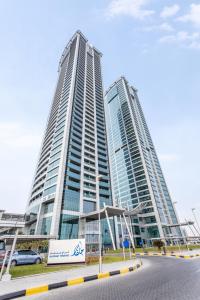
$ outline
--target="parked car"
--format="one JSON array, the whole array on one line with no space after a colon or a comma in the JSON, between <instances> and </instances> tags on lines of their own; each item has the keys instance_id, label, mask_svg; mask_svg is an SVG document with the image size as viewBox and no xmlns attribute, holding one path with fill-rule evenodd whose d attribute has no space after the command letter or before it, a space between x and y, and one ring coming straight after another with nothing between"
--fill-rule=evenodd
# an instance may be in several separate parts
<instances>
[{"instance_id":1,"label":"parked car","mask_svg":"<svg viewBox=\"0 0 200 300\"><path fill-rule=\"evenodd\" d=\"M5 249L4 251L2 251L0 249L0 268L1 268L4 258L4 257L6 253Z\"/></svg>"},{"instance_id":2,"label":"parked car","mask_svg":"<svg viewBox=\"0 0 200 300\"><path fill-rule=\"evenodd\" d=\"M4 240L0 240L0 266L1 266L6 252L5 247L5 241Z\"/></svg>"},{"instance_id":3,"label":"parked car","mask_svg":"<svg viewBox=\"0 0 200 300\"><path fill-rule=\"evenodd\" d=\"M40 264L42 262L42 258L39 254L32 250L15 250L12 257L11 264L13 266L19 265L36 264ZM7 263L9 258L9 254L8 252L8 256Z\"/></svg>"}]
</instances>

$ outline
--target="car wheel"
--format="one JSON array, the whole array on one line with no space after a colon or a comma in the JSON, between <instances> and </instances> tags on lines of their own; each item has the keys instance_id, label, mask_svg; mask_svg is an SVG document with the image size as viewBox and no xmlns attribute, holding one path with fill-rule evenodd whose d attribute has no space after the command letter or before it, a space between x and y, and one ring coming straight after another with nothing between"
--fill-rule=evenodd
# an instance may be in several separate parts
<instances>
[{"instance_id":1,"label":"car wheel","mask_svg":"<svg viewBox=\"0 0 200 300\"><path fill-rule=\"evenodd\" d=\"M41 259L39 258L37 258L35 262L35 264L40 264L41 263Z\"/></svg>"},{"instance_id":2,"label":"car wheel","mask_svg":"<svg viewBox=\"0 0 200 300\"><path fill-rule=\"evenodd\" d=\"M17 265L17 261L16 260L12 260L11 262L11 266L16 266Z\"/></svg>"}]
</instances>

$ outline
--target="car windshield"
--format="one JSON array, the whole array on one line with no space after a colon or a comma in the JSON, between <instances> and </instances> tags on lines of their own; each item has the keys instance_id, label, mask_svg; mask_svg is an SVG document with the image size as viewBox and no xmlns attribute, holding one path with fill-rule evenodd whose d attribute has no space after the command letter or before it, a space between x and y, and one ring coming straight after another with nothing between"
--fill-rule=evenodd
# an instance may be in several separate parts
<instances>
[{"instance_id":1,"label":"car windshield","mask_svg":"<svg viewBox=\"0 0 200 300\"><path fill-rule=\"evenodd\" d=\"M10 255L11 251L10 249L7 253L8 257ZM17 251L15 251L14 250L13 255L17 254Z\"/></svg>"}]
</instances>

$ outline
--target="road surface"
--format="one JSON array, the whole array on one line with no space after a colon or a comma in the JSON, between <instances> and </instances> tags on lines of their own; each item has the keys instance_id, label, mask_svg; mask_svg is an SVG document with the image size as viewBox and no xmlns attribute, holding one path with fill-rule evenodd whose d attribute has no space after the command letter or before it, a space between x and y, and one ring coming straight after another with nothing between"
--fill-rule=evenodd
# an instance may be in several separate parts
<instances>
[{"instance_id":1,"label":"road surface","mask_svg":"<svg viewBox=\"0 0 200 300\"><path fill-rule=\"evenodd\" d=\"M153 257L143 258L144 263L144 267L135 272L122 275L115 276L108 279L104 279L85 283L81 285L61 288L57 290L53 290L49 292L35 296L27 297L31 300L35 299L50 300L107 300L189 300L196 300L200 299L200 259L198 258L188 260L171 258Z\"/></svg>"}]
</instances>

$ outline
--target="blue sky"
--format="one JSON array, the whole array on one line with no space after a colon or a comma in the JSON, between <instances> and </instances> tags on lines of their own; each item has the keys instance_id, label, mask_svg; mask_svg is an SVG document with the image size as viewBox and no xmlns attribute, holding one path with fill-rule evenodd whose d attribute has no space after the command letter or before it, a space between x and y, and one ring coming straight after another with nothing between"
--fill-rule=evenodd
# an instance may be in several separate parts
<instances>
[{"instance_id":1,"label":"blue sky","mask_svg":"<svg viewBox=\"0 0 200 300\"><path fill-rule=\"evenodd\" d=\"M30 189L41 141L45 126L56 82L58 62L66 43L77 29L81 30L91 43L97 47L103 54L102 62L105 88L121 75L125 75L130 83L138 89L140 99L161 163L173 201L177 201L177 209L182 220L186 217L191 217L191 207L196 207L200 219L199 179L200 157L200 141L199 137L200 127L200 17L200 2L196 0L175 1L165 0L106 0L81 1L53 0L34 1L17 0L0 0L0 35L1 39L0 56L0 159L0 189L1 193L0 208L13 212L23 212L25 207Z\"/></svg>"}]
</instances>

